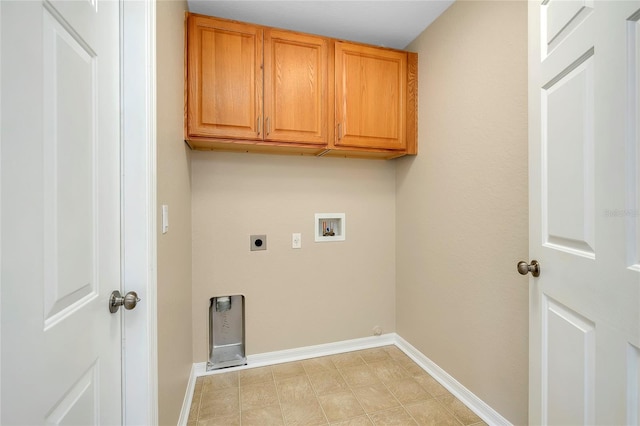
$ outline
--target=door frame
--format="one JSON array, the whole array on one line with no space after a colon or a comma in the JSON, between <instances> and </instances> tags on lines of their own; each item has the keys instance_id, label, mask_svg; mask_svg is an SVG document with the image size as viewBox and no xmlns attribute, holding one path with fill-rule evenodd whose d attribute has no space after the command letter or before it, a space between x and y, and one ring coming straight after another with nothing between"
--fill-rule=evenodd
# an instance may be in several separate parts
<instances>
[{"instance_id":1,"label":"door frame","mask_svg":"<svg viewBox=\"0 0 640 426\"><path fill-rule=\"evenodd\" d=\"M121 168L122 178L121 199L123 203L122 214L122 284L125 291L135 290L140 297L146 299L134 310L123 316L122 373L122 398L123 424L158 424L157 317L157 267L156 186L156 0L121 0L121 100L122 113L121 135L122 147Z\"/></svg>"},{"instance_id":2,"label":"door frame","mask_svg":"<svg viewBox=\"0 0 640 426\"><path fill-rule=\"evenodd\" d=\"M121 66L121 160L122 242L122 287L129 290L134 289L146 299L135 311L140 316L128 319L124 314L122 337L122 424L158 424L157 316L156 196L156 115L155 94L156 56L155 52L156 0L120 0L121 20L120 42L121 46ZM3 410L0 397L0 418ZM0 0L0 18L2 15L2 4ZM2 293L2 283L0 279L0 298ZM2 346L2 336L0 332L0 350ZM0 123L2 116L0 103ZM0 139L0 156L2 144Z\"/></svg>"},{"instance_id":3,"label":"door frame","mask_svg":"<svg viewBox=\"0 0 640 426\"><path fill-rule=\"evenodd\" d=\"M1 278L2 274L0 274L0 367L2 364L1 356L2 352L2 335L1 331L2 305L1 301L2 297L2 280ZM1 190L2 186L2 179L1 160L0 162L0 241L2 241L2 194ZM0 29L0 83L2 80L2 32ZM0 421L2 418L2 395L1 391L2 387L1 367L0 370ZM0 100L0 128L2 128L2 103ZM2 155L2 132L0 132L0 159ZM0 24L2 21L2 3L0 0ZM2 252L1 248L2 244L0 244L0 266L2 263Z\"/></svg>"}]
</instances>

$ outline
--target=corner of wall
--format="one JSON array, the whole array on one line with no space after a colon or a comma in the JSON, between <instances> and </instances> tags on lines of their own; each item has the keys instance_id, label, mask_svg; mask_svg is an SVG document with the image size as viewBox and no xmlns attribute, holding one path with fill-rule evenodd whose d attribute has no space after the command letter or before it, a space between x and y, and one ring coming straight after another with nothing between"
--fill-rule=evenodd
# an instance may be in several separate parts
<instances>
[{"instance_id":1,"label":"corner of wall","mask_svg":"<svg viewBox=\"0 0 640 426\"><path fill-rule=\"evenodd\" d=\"M398 160L396 193L397 213L396 243L397 247L397 333L515 424L526 424L528 416L528 288L514 271L518 258L527 258L528 248L527 103L527 2L480 1L455 2L408 47L419 54L419 157Z\"/></svg>"},{"instance_id":2,"label":"corner of wall","mask_svg":"<svg viewBox=\"0 0 640 426\"><path fill-rule=\"evenodd\" d=\"M165 233L158 229L157 296L158 336L158 384L159 424L177 424L180 414L192 366L191 289L192 274L191 269L191 203L190 152L183 140L183 123L184 67L181 59L184 55L184 11L188 9L186 1L158 1L156 6L157 50L157 180L158 224L162 224L162 205L167 205L169 210L169 230Z\"/></svg>"}]
</instances>

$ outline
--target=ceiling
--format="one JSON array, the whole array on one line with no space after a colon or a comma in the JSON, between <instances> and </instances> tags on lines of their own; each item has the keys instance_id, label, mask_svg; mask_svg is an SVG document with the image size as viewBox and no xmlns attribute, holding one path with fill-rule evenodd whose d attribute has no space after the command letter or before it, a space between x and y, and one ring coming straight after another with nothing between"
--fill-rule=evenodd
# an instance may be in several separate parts
<instances>
[{"instance_id":1,"label":"ceiling","mask_svg":"<svg viewBox=\"0 0 640 426\"><path fill-rule=\"evenodd\" d=\"M234 0L230 1L212 0L187 0L191 12L302 32L321 35L334 38L365 43L380 46L403 49L455 1L453 0L413 0L333 1L305 0L286 1L256 0Z\"/></svg>"}]
</instances>

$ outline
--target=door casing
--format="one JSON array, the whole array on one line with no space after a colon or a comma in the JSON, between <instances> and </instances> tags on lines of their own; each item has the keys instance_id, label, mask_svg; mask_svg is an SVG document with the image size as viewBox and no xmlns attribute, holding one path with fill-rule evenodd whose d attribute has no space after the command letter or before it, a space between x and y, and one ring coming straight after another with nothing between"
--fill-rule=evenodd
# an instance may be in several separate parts
<instances>
[{"instance_id":1,"label":"door casing","mask_svg":"<svg viewBox=\"0 0 640 426\"><path fill-rule=\"evenodd\" d=\"M145 299L136 309L138 316L124 315L123 326L123 357L123 424L158 424L157 313L156 199L156 23L156 0L121 0L121 9L122 109L122 151L123 251L122 265L123 287L126 291L135 291Z\"/></svg>"}]
</instances>

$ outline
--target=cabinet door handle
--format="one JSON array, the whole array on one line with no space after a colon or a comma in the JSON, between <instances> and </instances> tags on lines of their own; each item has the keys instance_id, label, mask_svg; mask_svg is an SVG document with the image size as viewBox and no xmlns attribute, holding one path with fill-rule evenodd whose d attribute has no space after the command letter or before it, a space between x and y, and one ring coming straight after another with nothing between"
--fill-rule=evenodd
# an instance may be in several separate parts
<instances>
[{"instance_id":1,"label":"cabinet door handle","mask_svg":"<svg viewBox=\"0 0 640 426\"><path fill-rule=\"evenodd\" d=\"M338 140L341 140L342 138L342 127L341 123L338 123Z\"/></svg>"},{"instance_id":2,"label":"cabinet door handle","mask_svg":"<svg viewBox=\"0 0 640 426\"><path fill-rule=\"evenodd\" d=\"M271 118L267 117L265 122L266 134L267 135L271 134L270 133L270 119Z\"/></svg>"},{"instance_id":3,"label":"cabinet door handle","mask_svg":"<svg viewBox=\"0 0 640 426\"><path fill-rule=\"evenodd\" d=\"M261 133L261 117L257 117L257 135L259 136Z\"/></svg>"}]
</instances>

